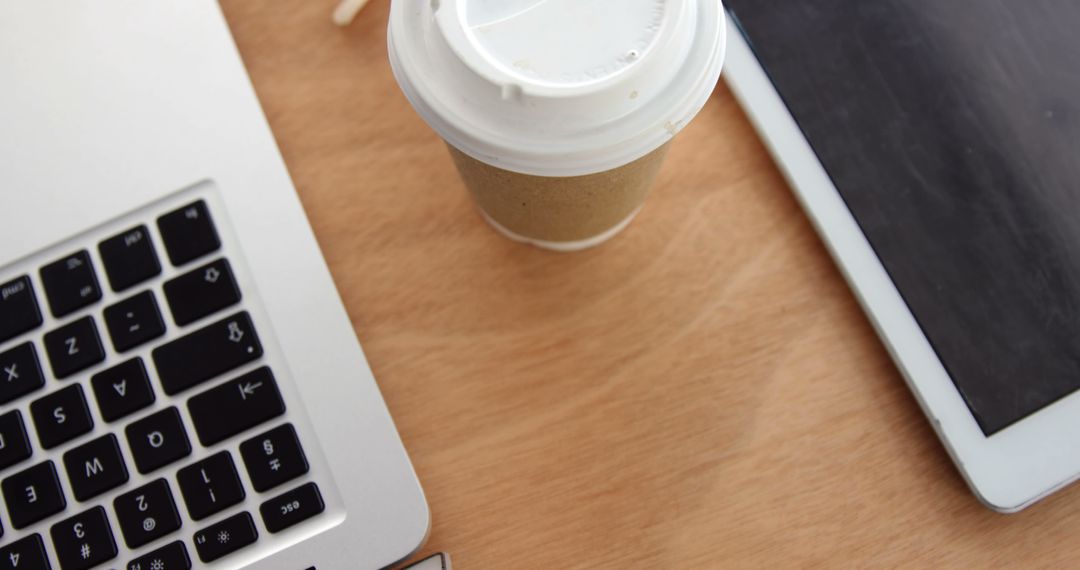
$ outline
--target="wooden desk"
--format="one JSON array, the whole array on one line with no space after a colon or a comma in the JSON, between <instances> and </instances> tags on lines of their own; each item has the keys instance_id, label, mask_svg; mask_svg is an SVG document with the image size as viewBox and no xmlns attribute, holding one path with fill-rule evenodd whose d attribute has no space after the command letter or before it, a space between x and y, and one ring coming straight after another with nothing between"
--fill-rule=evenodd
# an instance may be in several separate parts
<instances>
[{"instance_id":1,"label":"wooden desk","mask_svg":"<svg viewBox=\"0 0 1080 570\"><path fill-rule=\"evenodd\" d=\"M424 553L447 549L459 568L663 568L814 565L889 566L1075 566L1080 536L1080 490L1072 488L1016 516L996 515L979 505L959 477L833 264L730 93L722 86L696 121L678 138L648 207L626 233L599 249L572 255L547 253L509 242L492 232L475 212L440 141L412 111L393 81L384 50L388 0L376 0L349 29L337 29L329 22L334 0L223 0L224 9L353 322L429 498L434 522Z\"/></svg>"}]
</instances>

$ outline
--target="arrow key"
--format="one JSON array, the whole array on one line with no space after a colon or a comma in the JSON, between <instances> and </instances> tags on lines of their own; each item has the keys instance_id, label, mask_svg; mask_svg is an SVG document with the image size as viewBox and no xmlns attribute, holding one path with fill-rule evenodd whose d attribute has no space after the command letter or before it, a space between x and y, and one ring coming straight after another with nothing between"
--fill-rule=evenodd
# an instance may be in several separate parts
<instances>
[{"instance_id":1,"label":"arrow key","mask_svg":"<svg viewBox=\"0 0 1080 570\"><path fill-rule=\"evenodd\" d=\"M263 367L192 397L187 403L199 440L205 446L209 446L283 414L286 408L269 367Z\"/></svg>"},{"instance_id":2,"label":"arrow key","mask_svg":"<svg viewBox=\"0 0 1080 570\"><path fill-rule=\"evenodd\" d=\"M106 422L111 422L126 416L150 405L156 400L142 358L134 358L94 375L91 379L91 385L103 417Z\"/></svg>"}]
</instances>

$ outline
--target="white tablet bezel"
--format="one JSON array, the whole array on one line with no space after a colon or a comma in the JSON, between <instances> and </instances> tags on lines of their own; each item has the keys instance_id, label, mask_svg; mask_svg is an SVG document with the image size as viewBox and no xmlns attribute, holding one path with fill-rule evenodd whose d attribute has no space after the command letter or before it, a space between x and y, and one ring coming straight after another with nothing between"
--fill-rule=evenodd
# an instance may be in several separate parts
<instances>
[{"instance_id":1,"label":"white tablet bezel","mask_svg":"<svg viewBox=\"0 0 1080 570\"><path fill-rule=\"evenodd\" d=\"M776 90L732 17L728 19L728 58L725 67L725 80L749 116L839 267L922 408L973 492L990 508L1000 512L1016 512L1077 479L1080 472L1080 392L1074 393L990 436L985 436L905 302Z\"/></svg>"}]
</instances>

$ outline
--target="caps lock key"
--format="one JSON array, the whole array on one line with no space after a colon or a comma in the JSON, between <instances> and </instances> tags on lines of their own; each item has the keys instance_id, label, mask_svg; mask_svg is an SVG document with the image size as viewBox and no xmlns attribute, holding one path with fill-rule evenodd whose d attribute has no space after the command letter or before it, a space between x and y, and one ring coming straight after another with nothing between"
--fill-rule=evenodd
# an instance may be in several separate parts
<instances>
[{"instance_id":1,"label":"caps lock key","mask_svg":"<svg viewBox=\"0 0 1080 570\"><path fill-rule=\"evenodd\" d=\"M248 313L241 312L191 333L154 350L152 355L162 386L167 394L172 395L210 379L258 358L264 353Z\"/></svg>"}]
</instances>

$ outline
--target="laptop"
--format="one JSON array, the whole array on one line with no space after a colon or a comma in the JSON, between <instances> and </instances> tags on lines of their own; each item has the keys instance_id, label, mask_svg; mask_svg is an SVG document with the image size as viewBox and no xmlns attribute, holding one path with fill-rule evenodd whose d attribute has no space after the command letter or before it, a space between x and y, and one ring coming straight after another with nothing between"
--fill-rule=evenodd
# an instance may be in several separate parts
<instances>
[{"instance_id":1,"label":"laptop","mask_svg":"<svg viewBox=\"0 0 1080 570\"><path fill-rule=\"evenodd\" d=\"M429 514L422 490L367 364L217 4L210 0L62 2L60 0L0 3L0 287L0 570L118 568L145 570L268 568L284 570L378 568L403 560L421 546L429 530Z\"/></svg>"},{"instance_id":2,"label":"laptop","mask_svg":"<svg viewBox=\"0 0 1080 570\"><path fill-rule=\"evenodd\" d=\"M725 0L732 15L727 80L771 150L959 470L977 496L991 509L1014 513L1080 477L1080 167L1079 77L1075 62L1080 60L1080 4L1038 2L988 3L971 0L944 2L878 2Z\"/></svg>"}]
</instances>

